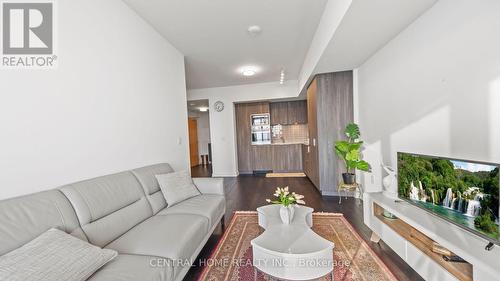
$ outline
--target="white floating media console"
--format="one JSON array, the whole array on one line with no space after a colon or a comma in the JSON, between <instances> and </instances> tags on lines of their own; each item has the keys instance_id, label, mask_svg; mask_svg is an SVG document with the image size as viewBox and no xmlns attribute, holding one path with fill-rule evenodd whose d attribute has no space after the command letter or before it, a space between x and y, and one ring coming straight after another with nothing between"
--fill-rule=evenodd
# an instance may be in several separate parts
<instances>
[{"instance_id":1,"label":"white floating media console","mask_svg":"<svg viewBox=\"0 0 500 281\"><path fill-rule=\"evenodd\" d=\"M427 281L467 280L482 281L491 281L500 280L500 246L496 246L490 251L485 250L487 241L407 202L390 198L380 193L365 193L363 197L364 211L364 223L417 272ZM433 240L464 259L471 264L445 262L440 256L429 251L427 247ZM397 220L388 219L380 215L382 208L397 216Z\"/></svg>"}]
</instances>

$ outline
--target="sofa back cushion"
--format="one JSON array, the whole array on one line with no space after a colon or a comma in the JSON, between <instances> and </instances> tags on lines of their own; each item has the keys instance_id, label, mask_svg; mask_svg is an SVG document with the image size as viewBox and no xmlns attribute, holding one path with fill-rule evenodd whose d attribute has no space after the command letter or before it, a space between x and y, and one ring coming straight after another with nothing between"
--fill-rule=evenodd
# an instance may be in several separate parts
<instances>
[{"instance_id":1,"label":"sofa back cushion","mask_svg":"<svg viewBox=\"0 0 500 281\"><path fill-rule=\"evenodd\" d=\"M90 243L103 247L111 242L126 232L139 223L152 216L152 209L146 198L142 188L140 184L132 173L128 171L110 175L104 176L67 185L60 188L61 190L71 202L75 210L82 229L85 233Z\"/></svg>"},{"instance_id":2,"label":"sofa back cushion","mask_svg":"<svg viewBox=\"0 0 500 281\"><path fill-rule=\"evenodd\" d=\"M135 175L142 186L146 195L146 196L150 203L154 214L165 208L167 204L163 195L156 177L156 175L165 174L175 172L170 165L166 163L152 165L132 170L132 173Z\"/></svg>"},{"instance_id":3,"label":"sofa back cushion","mask_svg":"<svg viewBox=\"0 0 500 281\"><path fill-rule=\"evenodd\" d=\"M83 240L88 241L79 227L78 220L70 203L64 195L58 190L51 190L42 192L0 201L0 256L18 248L32 240L53 227L71 234Z\"/></svg>"}]
</instances>

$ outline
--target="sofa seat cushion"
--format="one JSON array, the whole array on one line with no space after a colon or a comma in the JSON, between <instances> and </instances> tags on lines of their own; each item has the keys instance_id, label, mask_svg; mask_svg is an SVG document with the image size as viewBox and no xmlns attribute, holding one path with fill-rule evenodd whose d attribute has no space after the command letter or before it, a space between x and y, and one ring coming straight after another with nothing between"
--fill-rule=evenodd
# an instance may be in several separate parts
<instances>
[{"instance_id":1,"label":"sofa seat cushion","mask_svg":"<svg viewBox=\"0 0 500 281\"><path fill-rule=\"evenodd\" d=\"M115 259L108 263L87 280L90 281L133 281L137 280L150 281L167 281L174 280L174 269L171 265L172 263L162 258L150 256L132 255L118 255Z\"/></svg>"},{"instance_id":2,"label":"sofa seat cushion","mask_svg":"<svg viewBox=\"0 0 500 281\"><path fill-rule=\"evenodd\" d=\"M190 198L175 205L171 207L164 209L157 214L159 216L175 214L190 214L197 215L205 217L208 221L209 229L213 226L218 223L218 219L225 213L225 197L221 195L211 194L205 194Z\"/></svg>"},{"instance_id":3,"label":"sofa seat cushion","mask_svg":"<svg viewBox=\"0 0 500 281\"><path fill-rule=\"evenodd\" d=\"M174 214L166 216L154 216L136 226L105 247L117 251L121 254L132 254L152 256L167 258L174 260L183 260L190 259L207 234L208 224L207 220L203 217L195 215L181 214Z\"/></svg>"}]
</instances>

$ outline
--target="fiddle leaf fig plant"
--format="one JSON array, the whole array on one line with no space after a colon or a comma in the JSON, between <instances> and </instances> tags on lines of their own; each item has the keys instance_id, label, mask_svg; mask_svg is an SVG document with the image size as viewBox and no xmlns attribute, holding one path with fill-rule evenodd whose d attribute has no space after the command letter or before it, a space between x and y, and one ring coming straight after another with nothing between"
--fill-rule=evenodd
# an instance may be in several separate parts
<instances>
[{"instance_id":1,"label":"fiddle leaf fig plant","mask_svg":"<svg viewBox=\"0 0 500 281\"><path fill-rule=\"evenodd\" d=\"M354 141L360 137L360 130L358 125L354 123L351 123L347 125L345 129L345 135L349 138L350 142L351 140Z\"/></svg>"},{"instance_id":2,"label":"fiddle leaf fig plant","mask_svg":"<svg viewBox=\"0 0 500 281\"><path fill-rule=\"evenodd\" d=\"M335 150L338 156L344 161L346 168L348 174L354 174L356 169L362 171L369 172L371 171L371 167L369 163L361 159L361 150L363 143L360 139L361 134L358 124L351 123L346 126L344 133L348 140L343 140L335 142Z\"/></svg>"}]
</instances>

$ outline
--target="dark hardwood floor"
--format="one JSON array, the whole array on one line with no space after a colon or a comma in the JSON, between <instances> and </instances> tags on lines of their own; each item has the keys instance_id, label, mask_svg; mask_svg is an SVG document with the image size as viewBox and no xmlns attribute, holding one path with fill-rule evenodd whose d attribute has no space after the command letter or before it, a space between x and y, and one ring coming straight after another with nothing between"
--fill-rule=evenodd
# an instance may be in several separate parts
<instances>
[{"instance_id":1,"label":"dark hardwood floor","mask_svg":"<svg viewBox=\"0 0 500 281\"><path fill-rule=\"evenodd\" d=\"M277 186L283 187L288 186L294 191L305 196L306 205L312 207L317 211L343 213L345 217L360 235L370 246L373 250L396 276L398 280L407 280L409 281L424 280L381 240L380 243L374 243L370 241L371 230L363 224L363 208L361 199L350 198L346 199L342 198L342 204L339 204L339 197L323 197L307 178L270 178L250 176L241 176L236 178L225 178L225 187L227 208L225 219L226 225L229 223L233 212L240 210L254 210L258 207L267 204L265 199L271 197L274 191ZM221 230L219 226L199 255L198 260L208 258L221 237ZM196 280L203 268L195 264L183 280Z\"/></svg>"},{"instance_id":2,"label":"dark hardwood floor","mask_svg":"<svg viewBox=\"0 0 500 281\"><path fill-rule=\"evenodd\" d=\"M210 164L206 164L208 165L199 165L192 167L191 168L191 173L192 177L211 177L212 175L212 165Z\"/></svg>"}]
</instances>

